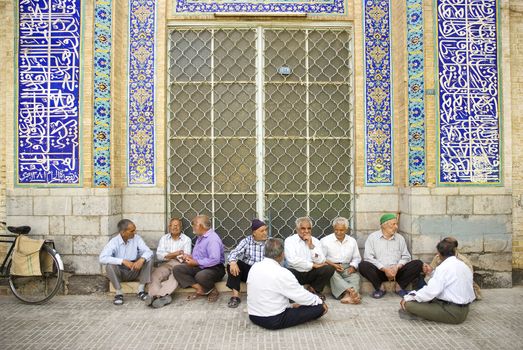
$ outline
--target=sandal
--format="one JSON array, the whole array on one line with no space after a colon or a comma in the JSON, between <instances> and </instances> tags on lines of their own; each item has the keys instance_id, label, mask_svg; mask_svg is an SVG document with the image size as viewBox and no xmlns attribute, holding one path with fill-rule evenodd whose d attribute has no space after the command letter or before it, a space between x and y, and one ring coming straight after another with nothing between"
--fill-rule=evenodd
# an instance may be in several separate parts
<instances>
[{"instance_id":1,"label":"sandal","mask_svg":"<svg viewBox=\"0 0 523 350\"><path fill-rule=\"evenodd\" d=\"M386 293L386 291L385 290L377 289L379 290L375 290L371 295L371 297L376 298L374 299L379 299L383 297Z\"/></svg>"},{"instance_id":2,"label":"sandal","mask_svg":"<svg viewBox=\"0 0 523 350\"><path fill-rule=\"evenodd\" d=\"M145 301L147 299L148 295L146 292L142 291L138 293L137 294L137 298L138 298L143 301Z\"/></svg>"},{"instance_id":3,"label":"sandal","mask_svg":"<svg viewBox=\"0 0 523 350\"><path fill-rule=\"evenodd\" d=\"M208 294L207 296L208 302L215 302L217 301L219 297L219 293L217 289L215 288L213 288Z\"/></svg>"},{"instance_id":4,"label":"sandal","mask_svg":"<svg viewBox=\"0 0 523 350\"><path fill-rule=\"evenodd\" d=\"M113 302L114 305L118 305L118 306L123 304L124 303L124 299L122 294L117 294L119 295L115 295Z\"/></svg>"},{"instance_id":5,"label":"sandal","mask_svg":"<svg viewBox=\"0 0 523 350\"><path fill-rule=\"evenodd\" d=\"M241 299L238 297L231 297L228 303L228 307L231 308L237 308L241 302Z\"/></svg>"}]
</instances>

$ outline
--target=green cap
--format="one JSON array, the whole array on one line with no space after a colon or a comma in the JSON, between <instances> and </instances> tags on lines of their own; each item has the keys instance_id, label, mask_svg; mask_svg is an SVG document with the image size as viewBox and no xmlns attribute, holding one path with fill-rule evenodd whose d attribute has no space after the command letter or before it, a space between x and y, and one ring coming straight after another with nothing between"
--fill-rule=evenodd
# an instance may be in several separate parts
<instances>
[{"instance_id":1,"label":"green cap","mask_svg":"<svg viewBox=\"0 0 523 350\"><path fill-rule=\"evenodd\" d=\"M385 213L387 214L383 214L380 219L380 225L390 220L395 219L396 219L396 215L391 213Z\"/></svg>"}]
</instances>

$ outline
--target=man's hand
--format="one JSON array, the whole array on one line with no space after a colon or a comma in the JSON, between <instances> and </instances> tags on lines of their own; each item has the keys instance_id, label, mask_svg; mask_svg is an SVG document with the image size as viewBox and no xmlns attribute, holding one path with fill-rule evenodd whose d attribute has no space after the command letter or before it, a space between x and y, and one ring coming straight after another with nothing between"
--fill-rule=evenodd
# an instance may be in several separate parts
<instances>
[{"instance_id":1,"label":"man's hand","mask_svg":"<svg viewBox=\"0 0 523 350\"><path fill-rule=\"evenodd\" d=\"M433 270L432 266L428 265L429 264L424 263L422 269L424 274L426 275L430 275L433 271Z\"/></svg>"},{"instance_id":2,"label":"man's hand","mask_svg":"<svg viewBox=\"0 0 523 350\"><path fill-rule=\"evenodd\" d=\"M394 280L397 272L397 268L394 266L392 267L384 267L382 271L384 272L389 280Z\"/></svg>"},{"instance_id":3,"label":"man's hand","mask_svg":"<svg viewBox=\"0 0 523 350\"><path fill-rule=\"evenodd\" d=\"M122 265L123 265L130 269L131 270L132 270L134 263L128 260L123 259L125 260L122 261Z\"/></svg>"},{"instance_id":4,"label":"man's hand","mask_svg":"<svg viewBox=\"0 0 523 350\"><path fill-rule=\"evenodd\" d=\"M352 274L356 272L356 269L352 266L350 266L347 270L348 274Z\"/></svg>"},{"instance_id":5,"label":"man's hand","mask_svg":"<svg viewBox=\"0 0 523 350\"><path fill-rule=\"evenodd\" d=\"M324 313L323 311L322 316L326 314L328 311L328 306L324 301L322 305L323 305Z\"/></svg>"},{"instance_id":6,"label":"man's hand","mask_svg":"<svg viewBox=\"0 0 523 350\"><path fill-rule=\"evenodd\" d=\"M407 302L402 298L400 302L400 306L402 310L406 310L405 303Z\"/></svg>"},{"instance_id":7,"label":"man's hand","mask_svg":"<svg viewBox=\"0 0 523 350\"><path fill-rule=\"evenodd\" d=\"M167 260L175 259L176 258L184 253L183 250L177 250L179 251L172 252L166 255L165 255L164 259Z\"/></svg>"},{"instance_id":8,"label":"man's hand","mask_svg":"<svg viewBox=\"0 0 523 350\"><path fill-rule=\"evenodd\" d=\"M328 260L327 259L326 263L331 266L334 267L337 272L343 272L343 270L344 270L342 265L341 264L337 264L332 262Z\"/></svg>"},{"instance_id":9,"label":"man's hand","mask_svg":"<svg viewBox=\"0 0 523 350\"><path fill-rule=\"evenodd\" d=\"M194 259L191 255L185 254L184 257L185 263L190 266L195 267L199 266L199 265L198 261Z\"/></svg>"},{"instance_id":10,"label":"man's hand","mask_svg":"<svg viewBox=\"0 0 523 350\"><path fill-rule=\"evenodd\" d=\"M142 269L144 262L145 264L145 260L144 258L140 258L134 262L131 268L131 270L138 271Z\"/></svg>"},{"instance_id":11,"label":"man's hand","mask_svg":"<svg viewBox=\"0 0 523 350\"><path fill-rule=\"evenodd\" d=\"M302 239L307 245L310 248L308 249L313 249L315 247L313 243L312 236L311 234L306 234Z\"/></svg>"},{"instance_id":12,"label":"man's hand","mask_svg":"<svg viewBox=\"0 0 523 350\"><path fill-rule=\"evenodd\" d=\"M233 261L234 262L230 262L229 265L231 275L236 277L237 276L239 275L240 271L239 267L238 266L237 262Z\"/></svg>"}]
</instances>

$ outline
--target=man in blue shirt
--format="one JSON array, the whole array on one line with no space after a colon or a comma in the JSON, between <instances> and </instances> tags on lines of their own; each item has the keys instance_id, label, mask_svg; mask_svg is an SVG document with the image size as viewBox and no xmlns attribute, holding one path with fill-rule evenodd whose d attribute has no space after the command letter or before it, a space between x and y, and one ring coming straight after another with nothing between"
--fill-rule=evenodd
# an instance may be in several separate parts
<instances>
[{"instance_id":1,"label":"man in blue shirt","mask_svg":"<svg viewBox=\"0 0 523 350\"><path fill-rule=\"evenodd\" d=\"M151 271L153 266L152 258L153 254L140 236L136 234L136 226L131 220L123 219L117 223L119 234L112 238L103 249L99 257L100 264L106 264L106 270L107 276L116 290L116 294L113 303L117 305L123 305L123 295L120 282L134 281L138 278L140 283L138 288L137 295L141 300L145 299L147 295L144 290L146 284L150 282Z\"/></svg>"}]
</instances>

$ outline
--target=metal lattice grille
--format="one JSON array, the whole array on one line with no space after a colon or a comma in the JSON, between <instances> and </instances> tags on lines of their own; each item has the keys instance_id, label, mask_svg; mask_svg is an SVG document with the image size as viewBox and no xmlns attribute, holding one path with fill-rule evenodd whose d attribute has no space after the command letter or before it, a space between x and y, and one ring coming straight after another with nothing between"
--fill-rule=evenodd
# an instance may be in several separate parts
<instances>
[{"instance_id":1,"label":"metal lattice grille","mask_svg":"<svg viewBox=\"0 0 523 350\"><path fill-rule=\"evenodd\" d=\"M214 226L222 236L226 247L231 248L248 232L252 217L263 217L269 222L272 236L284 238L293 232L295 217L310 215L315 222L314 233L318 237L330 231L330 220L339 215L353 218L352 123L352 31L345 29L273 29L257 27L253 28L220 28L208 29L178 28L170 30L169 71L169 162L168 166L170 215L184 218L184 232L192 236L189 219L197 214L207 214L212 217ZM291 73L282 73L281 67L291 69Z\"/></svg>"}]
</instances>

